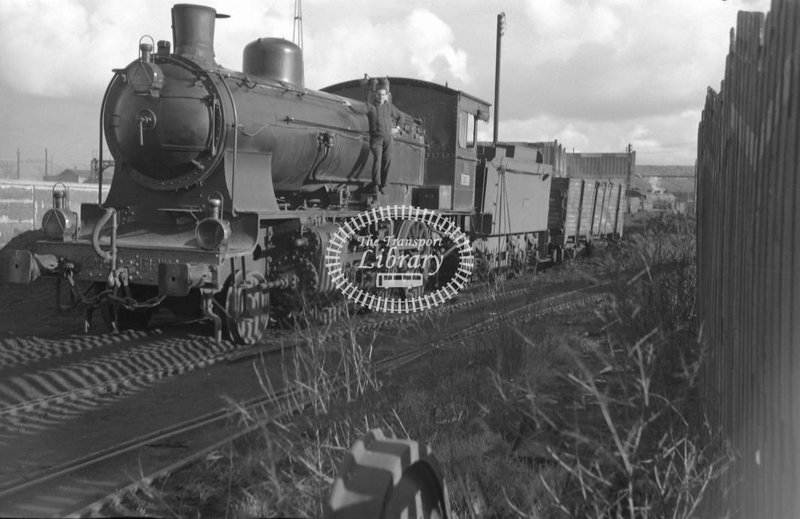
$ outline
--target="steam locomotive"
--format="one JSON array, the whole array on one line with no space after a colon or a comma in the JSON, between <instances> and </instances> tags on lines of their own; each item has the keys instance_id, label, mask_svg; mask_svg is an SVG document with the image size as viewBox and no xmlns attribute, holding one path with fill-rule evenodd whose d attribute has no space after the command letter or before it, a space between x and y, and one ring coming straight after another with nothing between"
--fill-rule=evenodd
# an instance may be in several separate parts
<instances>
[{"instance_id":1,"label":"steam locomotive","mask_svg":"<svg viewBox=\"0 0 800 519\"><path fill-rule=\"evenodd\" d=\"M79 214L69 207L63 192L54 190L53 207L44 215L42 227L48 238L37 243L35 252L12 250L0 267L0 277L6 281L25 283L47 274L66 280L90 309L100 308L111 327L141 325L160 304L180 315L200 312L214 323L218 339L223 332L236 343L255 343L265 335L273 311L283 311L299 300L327 300L335 291L324 257L335 230L346 220L372 207L409 206L435 209L469 233L483 268L519 271L556 258L567 242L553 245L549 216L552 177L563 174L555 160L545 163L542 147L527 145L483 145L478 142L478 124L488 121L490 105L474 96L436 84L405 78L387 78L393 104L403 113L393 145L392 167L384 195L370 192L372 157L369 144L366 103L377 86L374 81L354 80L317 91L304 87L302 51L283 39L261 38L244 47L242 72L222 68L214 60L215 19L227 17L209 7L181 3L172 7L173 51L168 41L140 41L139 58L115 71L103 99L100 117L100 150L105 139L116 163L107 199L81 206ZM397 221L380 231L400 238L428 236L431 231L412 221ZM363 246L353 245L343 252L342 265L354 265L363 255ZM375 278L359 278L361 285L376 289ZM82 293L76 288L88 281L92 289Z\"/></svg>"}]
</instances>

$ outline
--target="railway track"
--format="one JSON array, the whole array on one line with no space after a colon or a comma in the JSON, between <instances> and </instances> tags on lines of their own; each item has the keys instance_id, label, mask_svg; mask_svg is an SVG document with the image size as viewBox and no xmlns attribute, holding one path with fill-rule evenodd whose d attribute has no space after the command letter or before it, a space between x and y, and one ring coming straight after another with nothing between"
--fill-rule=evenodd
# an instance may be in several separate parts
<instances>
[{"instance_id":1,"label":"railway track","mask_svg":"<svg viewBox=\"0 0 800 519\"><path fill-rule=\"evenodd\" d=\"M284 352L305 342L312 334L323 335L328 342L353 334L368 333L378 329L392 329L427 320L434 321L474 306L515 298L530 291L532 287L523 281L514 288L490 291L488 283L475 286L450 304L421 313L392 315L370 314L332 326L323 325L292 331L279 331L268 344L243 350L226 341L217 343L205 336L188 334L185 328L179 327L165 330L133 331L95 336L74 336L66 339L12 338L0 342L0 358L6 361L0 368L4 376L0 385L0 447L4 442L4 435L34 434L78 418L83 414L123 399L165 380L225 361L241 361L280 351ZM45 363L45 368L35 372L25 372L26 367ZM60 361L71 362L63 365L50 365ZM469 327L462 334L467 335L475 328Z\"/></svg>"},{"instance_id":2,"label":"railway track","mask_svg":"<svg viewBox=\"0 0 800 519\"><path fill-rule=\"evenodd\" d=\"M108 345L122 343L126 341L147 336L147 331L127 330L116 334L108 334L88 337L82 336L74 336L64 339L48 339L36 337L9 337L0 339L0 368L20 366L43 360L66 356L81 352L88 351Z\"/></svg>"},{"instance_id":3,"label":"railway track","mask_svg":"<svg viewBox=\"0 0 800 519\"><path fill-rule=\"evenodd\" d=\"M328 339L337 339L354 332L360 333L369 331L378 327L389 328L410 323L418 322L428 318L436 318L500 299L516 297L531 292L532 286L526 283L515 288L509 289L492 287L489 283L481 283L470 290L457 296L445 305L431 308L425 311L407 314L369 314L354 323L349 321L342 325L325 328L325 334ZM232 352L227 358L232 361L256 357L266 352L271 352L276 348L273 343ZM281 339L290 343L304 340L306 332L302 330L283 335ZM343 316L340 314L330 319L335 320ZM325 326L324 322L321 327Z\"/></svg>"},{"instance_id":4,"label":"railway track","mask_svg":"<svg viewBox=\"0 0 800 519\"><path fill-rule=\"evenodd\" d=\"M491 301L519 296L530 290L528 285L498 292L487 290L488 284L480 285L450 304L420 313L395 315L371 314L331 327L323 325L292 331L280 331L265 345L241 350L228 341L217 343L205 336L188 333L182 328L162 330L132 331L94 336L74 336L63 339L49 339L13 337L0 341L0 369L4 376L0 386L0 433L34 433L77 417L81 414L147 388L162 380L210 366L222 361L240 361L291 348L304 343L311 334L324 334L328 342L355 333L367 333L379 328L385 329L430 319L434 319ZM43 369L34 372L27 369L43 364Z\"/></svg>"},{"instance_id":5,"label":"railway track","mask_svg":"<svg viewBox=\"0 0 800 519\"><path fill-rule=\"evenodd\" d=\"M218 343L206 337L194 335L181 336L156 330L149 332L128 332L115 336L87 337L85 342L74 341L66 347L56 344L54 349L42 349L38 361L56 358L63 359L67 352L79 357L68 363L46 367L37 371L20 373L34 358L29 356L21 365L4 366L3 379L0 383L0 433L33 433L76 417L83 413L145 389L164 379L210 366L222 360L234 347L229 343ZM107 346L114 348L98 355L98 348Z\"/></svg>"},{"instance_id":6,"label":"railway track","mask_svg":"<svg viewBox=\"0 0 800 519\"><path fill-rule=\"evenodd\" d=\"M80 516L93 515L114 496L137 487L143 481L149 481L180 468L264 425L259 423L244 427L236 427L233 432L229 426L232 410L227 407L141 436L49 468L31 477L13 479L0 484L0 516ZM251 413L258 411L269 416L271 421L278 420L309 405L312 399L302 387L294 386L251 399L238 405L239 412ZM376 362L376 368L380 371L395 369L424 355L422 351L407 351ZM165 451L181 452L187 449L191 452L165 462Z\"/></svg>"},{"instance_id":7,"label":"railway track","mask_svg":"<svg viewBox=\"0 0 800 519\"><path fill-rule=\"evenodd\" d=\"M117 494L136 488L142 481L151 481L188 464L263 425L259 424L231 429L229 425L231 410L228 406L124 441L92 453L59 463L33 474L5 481L0 486L0 515L75 515L82 516L95 514ZM602 287L586 287L528 302L504 314L493 314L455 332L431 339L421 346L409 348L376 361L374 366L380 371L392 371L439 348L450 348L468 337L487 333L504 323L513 322L576 306L593 304L605 297ZM268 395L264 394L247 400L240 407L247 411L259 409L271 422L307 406L310 398L297 388L291 386ZM368 323L357 323L362 330L368 329ZM462 301L462 307L477 303L473 301ZM388 320L397 325L397 318Z\"/></svg>"}]
</instances>

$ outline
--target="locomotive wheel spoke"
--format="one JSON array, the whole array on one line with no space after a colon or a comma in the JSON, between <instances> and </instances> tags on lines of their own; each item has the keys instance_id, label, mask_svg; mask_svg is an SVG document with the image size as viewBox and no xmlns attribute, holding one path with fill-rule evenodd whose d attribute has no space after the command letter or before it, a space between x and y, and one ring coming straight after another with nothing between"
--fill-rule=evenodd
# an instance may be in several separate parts
<instances>
[{"instance_id":1,"label":"locomotive wheel spoke","mask_svg":"<svg viewBox=\"0 0 800 519\"><path fill-rule=\"evenodd\" d=\"M269 310L270 306L269 291L262 288L266 282L265 277L257 272L249 272L243 281L241 273L237 272L234 279L226 282L225 301L225 321L228 334L231 340L238 344L254 344L261 340L265 333L269 323Z\"/></svg>"},{"instance_id":2,"label":"locomotive wheel spoke","mask_svg":"<svg viewBox=\"0 0 800 519\"><path fill-rule=\"evenodd\" d=\"M414 220L405 220L401 225L398 234L398 239L424 239L426 240L431 238L431 232L429 227L422 222ZM429 281L430 264L425 264L418 269L423 278L423 282L422 286L404 289L404 295L406 299L420 297L424 294L424 290ZM424 246L422 247L411 247L408 251L412 254L426 255L431 253L432 246Z\"/></svg>"}]
</instances>

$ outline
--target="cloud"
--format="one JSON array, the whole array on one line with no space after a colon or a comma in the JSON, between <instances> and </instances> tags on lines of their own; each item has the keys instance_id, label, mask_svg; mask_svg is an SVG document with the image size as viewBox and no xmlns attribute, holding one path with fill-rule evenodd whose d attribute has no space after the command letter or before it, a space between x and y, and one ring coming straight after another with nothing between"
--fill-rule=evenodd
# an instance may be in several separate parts
<instances>
[{"instance_id":1,"label":"cloud","mask_svg":"<svg viewBox=\"0 0 800 519\"><path fill-rule=\"evenodd\" d=\"M231 18L217 19L215 29L215 59L220 65L233 70L241 70L243 49L249 43L263 37L276 37L291 40L293 35L293 9L292 2L274 2L267 7L265 2L232 2L222 4L217 8L219 13L227 14ZM161 9L167 8L169 4L162 4Z\"/></svg>"},{"instance_id":2,"label":"cloud","mask_svg":"<svg viewBox=\"0 0 800 519\"><path fill-rule=\"evenodd\" d=\"M506 33L502 40L500 130L502 139L535 140L562 139L565 145L586 151L621 151L629 141L640 151L639 159L674 160L691 164L698 123L708 85L717 88L723 74L729 34L739 9L767 10L770 0L659 0L525 0L500 6L477 0L412 0L397 2L306 0L304 7L305 70L306 86L316 88L368 74L415 77L449 85L483 99L494 99L495 19L501 7L506 13ZM6 91L6 105L12 92L19 105L3 109L25 114L25 102L57 107L44 98L98 108L113 68L122 68L138 56L138 38L147 33L157 40L171 40L170 3L158 0L0 0L0 87ZM261 36L292 38L293 1L240 0L220 4L219 10L232 18L216 21L215 48L218 63L240 71L243 46ZM70 153L88 155L96 145L96 112L89 118L69 121L74 134L88 136L82 141L69 137ZM0 156L10 156L27 136L7 130L0 137ZM37 123L62 128L61 121L46 122L37 115ZM44 136L45 129L29 133Z\"/></svg>"},{"instance_id":3,"label":"cloud","mask_svg":"<svg viewBox=\"0 0 800 519\"><path fill-rule=\"evenodd\" d=\"M372 19L357 14L350 16L346 25L342 24L322 27L306 40L306 70L307 84L314 89L331 83L361 77L365 73L375 77L387 75L413 77L442 83L455 79L465 82L470 80L467 52L454 46L454 32L442 19L425 9L416 9L404 16L377 22Z\"/></svg>"},{"instance_id":4,"label":"cloud","mask_svg":"<svg viewBox=\"0 0 800 519\"><path fill-rule=\"evenodd\" d=\"M403 30L407 43L411 61L417 68L420 78L430 81L434 80L441 75L445 76L449 75L463 82L468 83L470 79L467 69L467 55L463 50L455 49L452 44L454 39L453 31L446 23L430 12L422 9L416 9L408 17Z\"/></svg>"},{"instance_id":5,"label":"cloud","mask_svg":"<svg viewBox=\"0 0 800 519\"><path fill-rule=\"evenodd\" d=\"M637 162L643 164L675 164L686 165L694 163L696 155L696 144L695 139L700 113L693 111L687 111L682 113L629 119L620 121L608 120L603 121L559 118L546 115L523 119L505 119L499 135L501 141L546 141L559 140L569 151L584 152L623 152L629 143L637 153Z\"/></svg>"},{"instance_id":6,"label":"cloud","mask_svg":"<svg viewBox=\"0 0 800 519\"><path fill-rule=\"evenodd\" d=\"M604 4L573 0L528 0L525 4L525 12L533 30L530 35L530 41L537 45L537 55L539 49L548 50L558 49L559 55L568 56L579 47L588 43L609 43L618 41L618 34L622 25L619 14Z\"/></svg>"},{"instance_id":7,"label":"cloud","mask_svg":"<svg viewBox=\"0 0 800 519\"><path fill-rule=\"evenodd\" d=\"M4 37L0 42L0 85L27 94L62 98L90 91L99 96L111 77L111 69L123 67L138 57L138 40L144 34L150 34L154 40L172 40L170 4L155 0L145 0L132 4L124 0L63 0L56 2L41 0L4 0L0 5L0 16ZM424 8L417 8L379 22L356 10L348 15L346 23L325 24L316 12L312 16L316 30L304 32L308 86L319 88L332 82L361 76L365 72L375 75L406 75L431 80L469 80L467 53L455 45L455 32L441 18ZM274 2L268 6L250 1L231 3L218 8L231 18L217 20L215 34L216 61L229 69L241 70L243 47L260 36L292 38L294 15L292 2ZM331 6L320 6L323 12Z\"/></svg>"},{"instance_id":8,"label":"cloud","mask_svg":"<svg viewBox=\"0 0 800 519\"><path fill-rule=\"evenodd\" d=\"M122 68L138 57L138 46L141 36L148 35L155 40L172 40L171 19L171 5L162 1L144 0L133 3L123 0L61 0L57 2L38 0L3 0L0 4L0 13L4 37L0 42L0 85L26 94L62 98L89 92L99 95L110 80L113 68ZM260 9L252 3L232 3L219 10L232 18L217 20L215 34L216 60L229 68L241 70L243 46L259 37L280 34L291 38L292 18L283 2L271 10Z\"/></svg>"},{"instance_id":9,"label":"cloud","mask_svg":"<svg viewBox=\"0 0 800 519\"><path fill-rule=\"evenodd\" d=\"M646 2L623 0L608 0L602 3L579 0L529 0L526 4L525 19L510 26L508 30L510 42L503 66L516 71L527 70L529 74L516 76L517 85L512 83L505 86L514 111L526 111L532 115L544 113L558 117L579 117L600 120L662 115L701 106L707 86L723 76L728 30L735 22L735 8L721 1L673 0L669 2ZM519 102L526 97L534 101ZM750 8L760 4L749 2Z\"/></svg>"},{"instance_id":10,"label":"cloud","mask_svg":"<svg viewBox=\"0 0 800 519\"><path fill-rule=\"evenodd\" d=\"M78 71L82 64L82 57L87 49L91 48L93 38L90 31L92 16L83 5L74 1L48 3L38 0L27 2L13 1L0 3L0 17L3 21L3 43L0 47L0 76L5 86L35 94L51 96L67 96L93 82L98 73L94 69Z\"/></svg>"}]
</instances>

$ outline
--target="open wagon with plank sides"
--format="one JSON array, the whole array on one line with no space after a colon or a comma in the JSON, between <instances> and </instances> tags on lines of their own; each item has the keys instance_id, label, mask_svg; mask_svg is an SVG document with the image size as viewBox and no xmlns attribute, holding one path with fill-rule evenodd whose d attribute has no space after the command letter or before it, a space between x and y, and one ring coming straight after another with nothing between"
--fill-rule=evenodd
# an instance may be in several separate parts
<instances>
[{"instance_id":1,"label":"open wagon with plank sides","mask_svg":"<svg viewBox=\"0 0 800 519\"><path fill-rule=\"evenodd\" d=\"M554 179L550 196L551 214L551 222L550 229L553 246L562 249L566 255L573 256L579 251L596 240L605 239L616 239L622 236L624 216L628 206L627 199L630 177L635 167L635 152L622 153L566 153L564 159L565 177Z\"/></svg>"}]
</instances>

